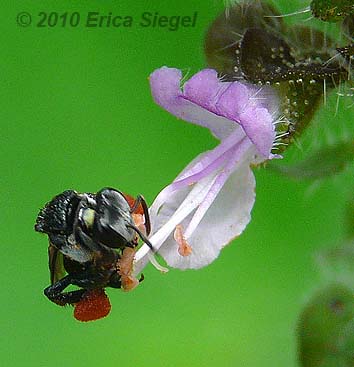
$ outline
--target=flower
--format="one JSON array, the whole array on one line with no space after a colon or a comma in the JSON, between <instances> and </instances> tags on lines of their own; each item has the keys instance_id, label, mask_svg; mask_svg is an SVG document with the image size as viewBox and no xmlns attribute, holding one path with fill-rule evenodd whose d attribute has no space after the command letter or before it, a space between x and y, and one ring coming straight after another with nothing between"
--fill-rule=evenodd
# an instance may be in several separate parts
<instances>
[{"instance_id":1,"label":"flower","mask_svg":"<svg viewBox=\"0 0 354 367\"><path fill-rule=\"evenodd\" d=\"M216 138L222 140L217 147L198 156L181 172L174 181L160 192L150 208L150 216L152 224L152 234L149 239L155 249L166 261L169 266L181 269L196 269L207 265L216 259L221 249L227 244L242 233L250 220L250 215L255 199L255 179L250 166L275 157L271 152L276 140L275 124L278 117L278 97L270 87L259 87L242 82L224 82L219 79L215 70L205 69L197 73L181 86L182 74L179 69L163 67L151 73L150 82L153 97L156 103L179 118L208 128ZM148 245L143 245L136 253L134 268L137 274L149 260L153 260Z\"/></svg>"}]
</instances>

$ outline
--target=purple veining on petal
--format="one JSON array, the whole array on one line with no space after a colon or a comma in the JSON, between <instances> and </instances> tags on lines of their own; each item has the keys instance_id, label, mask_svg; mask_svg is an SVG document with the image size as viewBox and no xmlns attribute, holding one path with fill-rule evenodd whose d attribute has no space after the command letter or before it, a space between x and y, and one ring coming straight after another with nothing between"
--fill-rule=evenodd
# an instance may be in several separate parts
<instances>
[{"instance_id":1,"label":"purple veining on petal","mask_svg":"<svg viewBox=\"0 0 354 367\"><path fill-rule=\"evenodd\" d=\"M192 218L185 232L185 236L187 239L191 236L193 232L204 216L206 212L213 202L229 177L235 169L238 163L242 163L247 155L244 153L249 149L251 145L250 141L245 139L238 144L232 151L232 157L227 163L223 170L219 173L215 181L207 193L205 197L200 205L197 209Z\"/></svg>"},{"instance_id":2,"label":"purple veining on petal","mask_svg":"<svg viewBox=\"0 0 354 367\"><path fill-rule=\"evenodd\" d=\"M220 155L219 155L200 171L184 177L173 182L162 190L156 198L151 209L151 214L158 209L169 196L174 192L181 189L186 186L193 184L199 181L205 177L209 175L214 171L222 167L224 163L231 159L234 153L234 146L233 146L227 150ZM246 137L243 138L249 141Z\"/></svg>"},{"instance_id":3,"label":"purple veining on petal","mask_svg":"<svg viewBox=\"0 0 354 367\"><path fill-rule=\"evenodd\" d=\"M170 195L175 191L200 180L211 173L218 168L222 167L223 163L224 162L232 157L234 147L240 143L243 139L249 140L241 129L238 129L231 134L216 147L211 151L205 153L196 159L193 164L182 171L172 183L163 189L155 199L153 204L152 211L157 210L158 208L165 200Z\"/></svg>"},{"instance_id":4,"label":"purple veining on petal","mask_svg":"<svg viewBox=\"0 0 354 367\"><path fill-rule=\"evenodd\" d=\"M198 172L202 170L206 167L212 162L216 160L218 157L222 155L234 146L240 141L245 138L248 139L242 129L237 129L212 150L207 152L201 157L194 162L191 166L187 166L177 177L174 181L178 181L183 178L189 176Z\"/></svg>"}]
</instances>

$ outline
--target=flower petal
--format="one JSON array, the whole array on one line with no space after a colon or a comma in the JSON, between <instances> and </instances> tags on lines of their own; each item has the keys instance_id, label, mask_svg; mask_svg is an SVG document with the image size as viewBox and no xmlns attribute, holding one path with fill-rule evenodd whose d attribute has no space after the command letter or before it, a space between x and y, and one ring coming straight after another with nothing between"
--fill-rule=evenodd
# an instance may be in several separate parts
<instances>
[{"instance_id":1,"label":"flower petal","mask_svg":"<svg viewBox=\"0 0 354 367\"><path fill-rule=\"evenodd\" d=\"M155 70L150 76L150 84L153 97L156 103L174 115L182 119L207 128L219 139L222 139L226 137L238 127L231 121L225 118L216 116L212 113L197 104L191 102L184 98L180 86L182 75L181 71L177 69L165 67ZM204 86L205 90L208 86Z\"/></svg>"},{"instance_id":2,"label":"flower petal","mask_svg":"<svg viewBox=\"0 0 354 367\"><path fill-rule=\"evenodd\" d=\"M203 218L206 212L207 212L233 171L235 171L240 164L244 163L244 158L250 155L246 152L250 150L251 143L246 138L235 146L232 152L232 157L227 161L218 174L213 184L205 197L200 205L199 205L194 214L186 229L185 236L188 240L192 234Z\"/></svg>"},{"instance_id":3,"label":"flower petal","mask_svg":"<svg viewBox=\"0 0 354 367\"><path fill-rule=\"evenodd\" d=\"M171 233L173 233L177 225L181 223L201 202L213 184L215 179L215 175L209 175L192 185L185 185L179 190L168 196L167 200L159 205L158 206L155 200L150 211L150 217L153 218L152 225L153 223L153 233L149 239L155 250L159 250L160 248ZM137 251L134 261L134 266L133 275L136 276L143 268L149 260L150 247L145 244ZM165 212L166 216L160 216L161 211ZM179 203L177 207L175 206L176 202Z\"/></svg>"},{"instance_id":4,"label":"flower petal","mask_svg":"<svg viewBox=\"0 0 354 367\"><path fill-rule=\"evenodd\" d=\"M251 217L250 213L254 204L255 196L255 182L253 174L249 166L249 162L245 162L235 170L226 182L194 231L191 237L187 239L192 251L190 255L185 257L180 255L178 251L178 245L173 237L173 233L170 234L164 243L159 252L164 258L170 266L181 269L200 268L209 264L219 255L220 250L232 240L243 232ZM186 194L188 187L183 190L173 195L174 205L172 205L172 201L167 205L162 207L156 219L161 225L171 216L178 206L182 199ZM194 213L192 213L180 223L185 229Z\"/></svg>"},{"instance_id":5,"label":"flower petal","mask_svg":"<svg viewBox=\"0 0 354 367\"><path fill-rule=\"evenodd\" d=\"M246 110L241 116L242 126L250 139L256 146L260 154L267 159L272 157L271 151L275 138L276 133L273 124L273 120L271 116L265 108L254 108Z\"/></svg>"},{"instance_id":6,"label":"flower petal","mask_svg":"<svg viewBox=\"0 0 354 367\"><path fill-rule=\"evenodd\" d=\"M150 209L150 215L153 226L150 241L152 245L165 259L169 265L180 269L199 268L207 265L215 259L223 247L242 232L250 220L250 215L255 199L255 180L249 165L274 157L270 152L276 135L273 120L277 113L278 98L271 89L238 82L221 82L218 78L216 71L209 69L203 70L195 75L181 87L182 73L176 69L164 67L153 72L150 77L150 81L153 97L158 104L176 116L210 129L216 137L221 138L221 143L215 148L198 156L181 172L173 182L160 192ZM138 273L148 261L150 248L144 244L136 253L134 273Z\"/></svg>"},{"instance_id":7,"label":"flower petal","mask_svg":"<svg viewBox=\"0 0 354 367\"><path fill-rule=\"evenodd\" d=\"M277 99L274 92L269 88L258 88L252 85L238 82L222 82L218 79L217 72L211 69L205 69L196 74L185 83L183 92L180 86L182 74L178 69L163 67L151 73L150 80L152 93L156 103L178 117L208 128L218 139L224 139L236 129L241 126L248 137L256 146L260 154L266 158L270 156L270 151L275 138L275 132L273 121L277 111Z\"/></svg>"}]
</instances>

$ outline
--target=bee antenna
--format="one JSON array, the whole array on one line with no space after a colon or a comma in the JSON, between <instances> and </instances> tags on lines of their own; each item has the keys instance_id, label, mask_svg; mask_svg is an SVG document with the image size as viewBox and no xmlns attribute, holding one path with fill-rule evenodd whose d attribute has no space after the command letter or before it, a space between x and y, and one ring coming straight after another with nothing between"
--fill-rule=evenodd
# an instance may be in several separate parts
<instances>
[{"instance_id":1,"label":"bee antenna","mask_svg":"<svg viewBox=\"0 0 354 367\"><path fill-rule=\"evenodd\" d=\"M127 227L132 228L139 236L143 242L147 244L150 249L151 249L153 253L154 253L158 252L156 251L151 243L148 239L136 226L129 224L127 224Z\"/></svg>"}]
</instances>

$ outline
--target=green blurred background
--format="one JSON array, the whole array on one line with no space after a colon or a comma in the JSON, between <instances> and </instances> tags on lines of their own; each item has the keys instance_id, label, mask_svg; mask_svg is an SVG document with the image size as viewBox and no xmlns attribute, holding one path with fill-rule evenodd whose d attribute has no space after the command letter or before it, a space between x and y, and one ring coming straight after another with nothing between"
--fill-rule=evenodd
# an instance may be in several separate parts
<instances>
[{"instance_id":1,"label":"green blurred background","mask_svg":"<svg viewBox=\"0 0 354 367\"><path fill-rule=\"evenodd\" d=\"M32 230L39 209L56 194L70 187L79 191L93 192L110 185L133 195L142 193L150 204L156 195L197 154L218 144L207 131L175 119L152 102L147 78L153 70L163 65L174 66L193 73L204 67L203 38L208 25L224 7L222 0L156 1L54 1L30 0L3 5L1 14L2 32L0 113L1 117L1 244L2 266L1 277L0 360L2 366L186 366L297 366L295 328L298 315L310 293L322 283L313 264L313 252L341 240L343 231L342 217L350 180L328 180L319 185L291 181L268 170L257 170L257 197L252 220L245 233L226 249L212 265L199 271L171 271L163 276L150 266L145 271L145 282L133 292L125 293L112 289L108 290L113 312L106 318L92 323L80 323L73 318L71 308L60 308L46 299L41 291L50 283L47 265L47 239ZM39 11L78 12L83 16L89 11L133 16L137 22L143 11L157 12L162 15L189 15L198 12L196 26L175 31L135 26L130 28L36 27ZM330 102L316 117L317 126L326 126L335 118ZM287 6L286 0L276 2L281 12L298 11L308 5L308 1L295 1ZM23 10L32 15L33 24L22 28L16 24L16 15ZM335 119L337 125L352 123L349 110L341 107ZM297 151L288 155L293 160Z\"/></svg>"}]
</instances>

